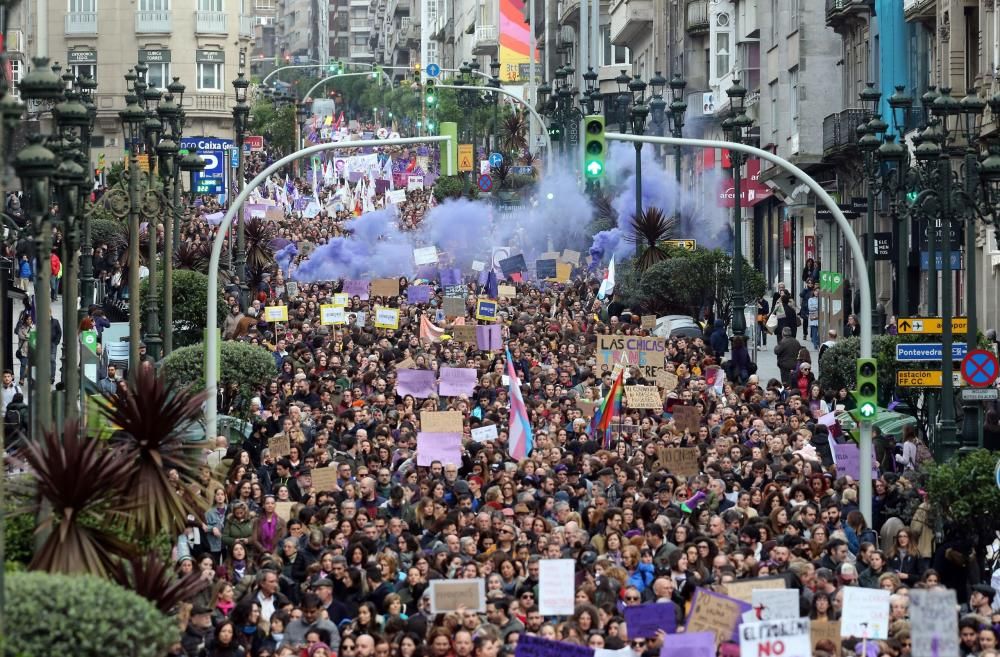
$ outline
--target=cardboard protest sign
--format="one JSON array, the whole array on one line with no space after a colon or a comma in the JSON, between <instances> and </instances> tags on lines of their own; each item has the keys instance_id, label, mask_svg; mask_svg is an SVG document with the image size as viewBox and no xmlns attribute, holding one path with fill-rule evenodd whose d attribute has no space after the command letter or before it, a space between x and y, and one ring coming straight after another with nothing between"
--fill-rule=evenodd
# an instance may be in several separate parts
<instances>
[{"instance_id":1,"label":"cardboard protest sign","mask_svg":"<svg viewBox=\"0 0 1000 657\"><path fill-rule=\"evenodd\" d=\"M797 589L786 589L753 589L751 602L756 620L767 621L794 619L800 618L799 593Z\"/></svg>"},{"instance_id":2,"label":"cardboard protest sign","mask_svg":"<svg viewBox=\"0 0 1000 657\"><path fill-rule=\"evenodd\" d=\"M846 637L862 638L867 639L888 639L890 591L851 586L843 588L844 599L841 620L841 636Z\"/></svg>"},{"instance_id":3,"label":"cardboard protest sign","mask_svg":"<svg viewBox=\"0 0 1000 657\"><path fill-rule=\"evenodd\" d=\"M442 284L445 297L451 297L460 298L464 301L468 297L469 290L467 286L458 282L457 284L448 285Z\"/></svg>"},{"instance_id":4,"label":"cardboard protest sign","mask_svg":"<svg viewBox=\"0 0 1000 657\"><path fill-rule=\"evenodd\" d=\"M419 266L437 263L438 261L438 256L436 246L428 246L430 247L415 248L413 251L415 265Z\"/></svg>"},{"instance_id":5,"label":"cardboard protest sign","mask_svg":"<svg viewBox=\"0 0 1000 657\"><path fill-rule=\"evenodd\" d=\"M459 325L452 328L452 335L454 340L467 344L477 344L477 330L479 327L475 325Z\"/></svg>"},{"instance_id":6,"label":"cardboard protest sign","mask_svg":"<svg viewBox=\"0 0 1000 657\"><path fill-rule=\"evenodd\" d=\"M374 326L377 328L390 329L394 330L399 328L399 310L394 308L378 307L375 309L374 322Z\"/></svg>"},{"instance_id":7,"label":"cardboard protest sign","mask_svg":"<svg viewBox=\"0 0 1000 657\"><path fill-rule=\"evenodd\" d=\"M299 291L299 287L297 282L293 281L287 281L286 284L286 293L288 298L293 298L297 296Z\"/></svg>"},{"instance_id":8,"label":"cardboard protest sign","mask_svg":"<svg viewBox=\"0 0 1000 657\"><path fill-rule=\"evenodd\" d=\"M406 190L402 189L397 189L386 192L385 197L387 200L389 202L396 205L400 205L406 201Z\"/></svg>"},{"instance_id":9,"label":"cardboard protest sign","mask_svg":"<svg viewBox=\"0 0 1000 657\"><path fill-rule=\"evenodd\" d=\"M714 633L708 632L686 632L679 634L675 634L670 637L669 641L665 641L660 652L660 657L716 657L717 652Z\"/></svg>"},{"instance_id":10,"label":"cardboard protest sign","mask_svg":"<svg viewBox=\"0 0 1000 657\"><path fill-rule=\"evenodd\" d=\"M416 304L427 303L430 299L432 292L432 287L425 285L412 285L407 288L407 302L411 304Z\"/></svg>"},{"instance_id":11,"label":"cardboard protest sign","mask_svg":"<svg viewBox=\"0 0 1000 657\"><path fill-rule=\"evenodd\" d=\"M575 405L581 412L582 416L586 419L593 417L595 409L599 402L580 400L576 400Z\"/></svg>"},{"instance_id":12,"label":"cardboard protest sign","mask_svg":"<svg viewBox=\"0 0 1000 657\"><path fill-rule=\"evenodd\" d=\"M656 315L641 315L641 322L640 326L644 329L651 329L655 328L656 324Z\"/></svg>"},{"instance_id":13,"label":"cardboard protest sign","mask_svg":"<svg viewBox=\"0 0 1000 657\"><path fill-rule=\"evenodd\" d=\"M357 297L361 300L369 300L369 282L366 280L345 280L343 284L343 292L347 294L352 298Z\"/></svg>"},{"instance_id":14,"label":"cardboard protest sign","mask_svg":"<svg viewBox=\"0 0 1000 657\"><path fill-rule=\"evenodd\" d=\"M501 298L514 298L517 294L515 286L511 285L498 285L498 296Z\"/></svg>"},{"instance_id":15,"label":"cardboard protest sign","mask_svg":"<svg viewBox=\"0 0 1000 657\"><path fill-rule=\"evenodd\" d=\"M700 457L700 450L696 447L657 447L657 465L666 469L673 474L684 477L696 476L700 473L699 461Z\"/></svg>"},{"instance_id":16,"label":"cardboard protest sign","mask_svg":"<svg viewBox=\"0 0 1000 657\"><path fill-rule=\"evenodd\" d=\"M434 372L430 370L408 369L397 369L396 374L396 391L400 396L411 395L415 398L424 399L435 395L437 391L436 376Z\"/></svg>"},{"instance_id":17,"label":"cardboard protest sign","mask_svg":"<svg viewBox=\"0 0 1000 657\"><path fill-rule=\"evenodd\" d=\"M545 259L543 260L536 260L535 264L536 270L536 277L539 279L554 279L556 276L556 259Z\"/></svg>"},{"instance_id":18,"label":"cardboard protest sign","mask_svg":"<svg viewBox=\"0 0 1000 657\"><path fill-rule=\"evenodd\" d=\"M482 613L486 612L485 579L481 578L453 580L437 579L429 581L430 605L431 614L452 612L462 609Z\"/></svg>"},{"instance_id":19,"label":"cardboard protest sign","mask_svg":"<svg viewBox=\"0 0 1000 657\"><path fill-rule=\"evenodd\" d=\"M347 315L344 307L331 304L325 304L320 306L320 319L322 325L334 325L347 323Z\"/></svg>"},{"instance_id":20,"label":"cardboard protest sign","mask_svg":"<svg viewBox=\"0 0 1000 657\"><path fill-rule=\"evenodd\" d=\"M498 436L497 426L491 424L471 429L471 436L474 442L486 442L492 440L496 440Z\"/></svg>"},{"instance_id":21,"label":"cardboard protest sign","mask_svg":"<svg viewBox=\"0 0 1000 657\"><path fill-rule=\"evenodd\" d=\"M556 274L553 280L559 283L567 283L571 277L572 269L572 265L560 262L556 264Z\"/></svg>"},{"instance_id":22,"label":"cardboard protest sign","mask_svg":"<svg viewBox=\"0 0 1000 657\"><path fill-rule=\"evenodd\" d=\"M439 412L431 411L421 411L420 415L421 429L426 432L433 433L463 433L463 416L461 412L457 411L443 411Z\"/></svg>"},{"instance_id":23,"label":"cardboard protest sign","mask_svg":"<svg viewBox=\"0 0 1000 657\"><path fill-rule=\"evenodd\" d=\"M787 584L783 577L778 576L774 577L768 577L736 580L725 584L727 596L752 604L753 595L753 591L767 589L785 589Z\"/></svg>"},{"instance_id":24,"label":"cardboard protest sign","mask_svg":"<svg viewBox=\"0 0 1000 657\"><path fill-rule=\"evenodd\" d=\"M462 433L417 432L417 466L429 466L435 461L439 461L444 464L462 465Z\"/></svg>"},{"instance_id":25,"label":"cardboard protest sign","mask_svg":"<svg viewBox=\"0 0 1000 657\"><path fill-rule=\"evenodd\" d=\"M500 260L498 264L505 277L509 278L514 274L526 272L527 268L526 262L523 253Z\"/></svg>"},{"instance_id":26,"label":"cardboard protest sign","mask_svg":"<svg viewBox=\"0 0 1000 657\"><path fill-rule=\"evenodd\" d=\"M441 285L447 288L454 286L463 286L461 269L457 268L445 268L438 271Z\"/></svg>"},{"instance_id":27,"label":"cardboard protest sign","mask_svg":"<svg viewBox=\"0 0 1000 657\"><path fill-rule=\"evenodd\" d=\"M561 254L557 251L546 251L539 256L538 259L543 260L547 260L551 259L554 260L558 260Z\"/></svg>"},{"instance_id":28,"label":"cardboard protest sign","mask_svg":"<svg viewBox=\"0 0 1000 657\"><path fill-rule=\"evenodd\" d=\"M290 441L288 436L281 435L271 437L268 441L268 449L271 456L277 459L290 454Z\"/></svg>"},{"instance_id":29,"label":"cardboard protest sign","mask_svg":"<svg viewBox=\"0 0 1000 657\"><path fill-rule=\"evenodd\" d=\"M383 278L373 280L371 284L370 292L372 296L391 297L399 295L399 280L395 278Z\"/></svg>"},{"instance_id":30,"label":"cardboard protest sign","mask_svg":"<svg viewBox=\"0 0 1000 657\"><path fill-rule=\"evenodd\" d=\"M697 408L693 406L674 405L672 409L672 416L678 429L686 432L697 433L701 420L701 416Z\"/></svg>"},{"instance_id":31,"label":"cardboard protest sign","mask_svg":"<svg viewBox=\"0 0 1000 657\"><path fill-rule=\"evenodd\" d=\"M348 305L351 296L344 292L340 293L335 293L333 296L333 300L332 305L342 307L344 307Z\"/></svg>"},{"instance_id":32,"label":"cardboard protest sign","mask_svg":"<svg viewBox=\"0 0 1000 657\"><path fill-rule=\"evenodd\" d=\"M485 262L476 260L473 260L471 264L471 269L477 272L481 272L485 270Z\"/></svg>"},{"instance_id":33,"label":"cardboard protest sign","mask_svg":"<svg viewBox=\"0 0 1000 657\"><path fill-rule=\"evenodd\" d=\"M667 392L674 391L677 387L679 380L677 376L664 368L657 371L655 378L657 385Z\"/></svg>"},{"instance_id":34,"label":"cardboard protest sign","mask_svg":"<svg viewBox=\"0 0 1000 657\"><path fill-rule=\"evenodd\" d=\"M709 631L715 634L717 644L727 641L738 641L739 637L737 629L743 614L751 609L751 604L702 588L697 588L685 628L685 632Z\"/></svg>"},{"instance_id":35,"label":"cardboard protest sign","mask_svg":"<svg viewBox=\"0 0 1000 657\"><path fill-rule=\"evenodd\" d=\"M836 442L831 435L828 439L836 467L838 476L850 476L856 481L860 479L860 449L858 445L852 441L841 444ZM879 475L874 452L874 447L872 447L872 468L871 473L872 479L877 479Z\"/></svg>"},{"instance_id":36,"label":"cardboard protest sign","mask_svg":"<svg viewBox=\"0 0 1000 657\"><path fill-rule=\"evenodd\" d=\"M313 487L316 491L327 492L334 491L337 487L337 471L336 467L329 466L311 470L312 483Z\"/></svg>"},{"instance_id":37,"label":"cardboard protest sign","mask_svg":"<svg viewBox=\"0 0 1000 657\"><path fill-rule=\"evenodd\" d=\"M598 366L600 373L613 371L615 365L619 364L638 368L641 376L649 380L655 380L657 371L663 368L666 351L665 338L649 336L599 335L596 354Z\"/></svg>"},{"instance_id":38,"label":"cardboard protest sign","mask_svg":"<svg viewBox=\"0 0 1000 657\"><path fill-rule=\"evenodd\" d=\"M676 631L676 607L671 601L661 603L649 603L636 606L625 606L625 618L628 639L641 638L649 638L656 637L659 629L671 635Z\"/></svg>"},{"instance_id":39,"label":"cardboard protest sign","mask_svg":"<svg viewBox=\"0 0 1000 657\"><path fill-rule=\"evenodd\" d=\"M593 649L585 646L546 639L525 633L520 636L515 652L513 657L595 657Z\"/></svg>"},{"instance_id":40,"label":"cardboard protest sign","mask_svg":"<svg viewBox=\"0 0 1000 657\"><path fill-rule=\"evenodd\" d=\"M544 559L539 562L539 610L543 616L556 615L570 615L574 613L575 607L575 561L571 559Z\"/></svg>"},{"instance_id":41,"label":"cardboard protest sign","mask_svg":"<svg viewBox=\"0 0 1000 657\"><path fill-rule=\"evenodd\" d=\"M492 325L475 325L476 341L477 348L482 351L499 351L502 347L502 339L501 326L494 324Z\"/></svg>"},{"instance_id":42,"label":"cardboard protest sign","mask_svg":"<svg viewBox=\"0 0 1000 657\"><path fill-rule=\"evenodd\" d=\"M466 303L464 298L450 297L446 296L443 300L443 307L444 312L447 317L464 317L466 313Z\"/></svg>"},{"instance_id":43,"label":"cardboard protest sign","mask_svg":"<svg viewBox=\"0 0 1000 657\"><path fill-rule=\"evenodd\" d=\"M956 594L953 589L939 590L931 590L911 589L909 594L910 604L909 608L913 655L960 655L958 620L956 612L957 604Z\"/></svg>"},{"instance_id":44,"label":"cardboard protest sign","mask_svg":"<svg viewBox=\"0 0 1000 657\"><path fill-rule=\"evenodd\" d=\"M577 251L567 249L562 252L561 259L564 262L575 266L579 265L581 253Z\"/></svg>"},{"instance_id":45,"label":"cardboard protest sign","mask_svg":"<svg viewBox=\"0 0 1000 657\"><path fill-rule=\"evenodd\" d=\"M264 309L264 319L268 322L288 322L288 310L287 306L266 306Z\"/></svg>"},{"instance_id":46,"label":"cardboard protest sign","mask_svg":"<svg viewBox=\"0 0 1000 657\"><path fill-rule=\"evenodd\" d=\"M294 502L288 501L275 501L275 512L278 517L287 522L291 516L291 512Z\"/></svg>"},{"instance_id":47,"label":"cardboard protest sign","mask_svg":"<svg viewBox=\"0 0 1000 657\"><path fill-rule=\"evenodd\" d=\"M821 641L828 641L832 643L835 649L832 657L840 657L841 653L841 646L840 625L839 621L817 620L812 620L810 629L811 635L811 646L814 652L817 644ZM958 654L956 642L956 651L948 654Z\"/></svg>"},{"instance_id":48,"label":"cardboard protest sign","mask_svg":"<svg viewBox=\"0 0 1000 657\"><path fill-rule=\"evenodd\" d=\"M479 299L476 304L475 313L476 319L482 321L494 322L497 319L498 305L496 301L485 299Z\"/></svg>"},{"instance_id":49,"label":"cardboard protest sign","mask_svg":"<svg viewBox=\"0 0 1000 657\"><path fill-rule=\"evenodd\" d=\"M411 357L407 357L395 365L395 369L416 369L416 363Z\"/></svg>"},{"instance_id":50,"label":"cardboard protest sign","mask_svg":"<svg viewBox=\"0 0 1000 657\"><path fill-rule=\"evenodd\" d=\"M443 396L471 395L478 383L478 371L474 368L460 368L440 367L440 379L439 394Z\"/></svg>"},{"instance_id":51,"label":"cardboard protest sign","mask_svg":"<svg viewBox=\"0 0 1000 657\"><path fill-rule=\"evenodd\" d=\"M646 386L634 385L625 387L626 404L628 408L635 409L657 409L662 410L663 404L659 389L655 386Z\"/></svg>"},{"instance_id":52,"label":"cardboard protest sign","mask_svg":"<svg viewBox=\"0 0 1000 657\"><path fill-rule=\"evenodd\" d=\"M796 619L743 623L740 629L740 657L764 657L772 655L787 657L808 657L812 656L810 625L809 618L794 618Z\"/></svg>"}]
</instances>

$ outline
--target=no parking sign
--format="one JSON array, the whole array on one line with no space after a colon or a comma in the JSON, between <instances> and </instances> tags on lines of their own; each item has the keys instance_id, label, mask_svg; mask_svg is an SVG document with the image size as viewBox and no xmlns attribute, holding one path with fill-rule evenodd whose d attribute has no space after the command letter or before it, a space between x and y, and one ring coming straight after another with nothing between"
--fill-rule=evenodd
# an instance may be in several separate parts
<instances>
[{"instance_id":1,"label":"no parking sign","mask_svg":"<svg viewBox=\"0 0 1000 657\"><path fill-rule=\"evenodd\" d=\"M961 375L964 381L972 387L983 388L993 384L1000 373L1000 365L997 358L992 352L980 349L968 351L961 363Z\"/></svg>"}]
</instances>

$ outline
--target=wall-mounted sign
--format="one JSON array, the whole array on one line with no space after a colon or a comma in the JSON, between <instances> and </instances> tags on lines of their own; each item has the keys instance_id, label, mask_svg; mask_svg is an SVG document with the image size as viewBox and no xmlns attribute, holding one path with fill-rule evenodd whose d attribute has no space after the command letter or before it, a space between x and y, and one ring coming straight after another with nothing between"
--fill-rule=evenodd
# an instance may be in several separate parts
<instances>
[{"instance_id":1,"label":"wall-mounted sign","mask_svg":"<svg viewBox=\"0 0 1000 657\"><path fill-rule=\"evenodd\" d=\"M225 53L221 50L196 50L196 63L225 63Z\"/></svg>"},{"instance_id":2,"label":"wall-mounted sign","mask_svg":"<svg viewBox=\"0 0 1000 657\"><path fill-rule=\"evenodd\" d=\"M69 65L92 64L97 64L97 51L93 49L76 49L68 51L67 58L67 62Z\"/></svg>"},{"instance_id":3,"label":"wall-mounted sign","mask_svg":"<svg viewBox=\"0 0 1000 657\"><path fill-rule=\"evenodd\" d=\"M143 63L167 63L171 62L171 51L162 49L140 49L138 52L138 62Z\"/></svg>"}]
</instances>

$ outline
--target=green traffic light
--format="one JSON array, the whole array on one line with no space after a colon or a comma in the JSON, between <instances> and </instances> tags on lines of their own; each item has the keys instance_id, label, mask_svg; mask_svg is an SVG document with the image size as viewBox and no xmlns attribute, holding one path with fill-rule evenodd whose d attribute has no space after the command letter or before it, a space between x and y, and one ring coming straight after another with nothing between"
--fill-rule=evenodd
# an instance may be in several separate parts
<instances>
[{"instance_id":1,"label":"green traffic light","mask_svg":"<svg viewBox=\"0 0 1000 657\"><path fill-rule=\"evenodd\" d=\"M865 403L859 408L859 412L861 416L867 418L874 417L878 408L873 404L869 403Z\"/></svg>"},{"instance_id":2,"label":"green traffic light","mask_svg":"<svg viewBox=\"0 0 1000 657\"><path fill-rule=\"evenodd\" d=\"M588 174L592 177L596 177L600 176L603 171L603 167L601 163L597 161L592 161L587 164L586 170Z\"/></svg>"}]
</instances>

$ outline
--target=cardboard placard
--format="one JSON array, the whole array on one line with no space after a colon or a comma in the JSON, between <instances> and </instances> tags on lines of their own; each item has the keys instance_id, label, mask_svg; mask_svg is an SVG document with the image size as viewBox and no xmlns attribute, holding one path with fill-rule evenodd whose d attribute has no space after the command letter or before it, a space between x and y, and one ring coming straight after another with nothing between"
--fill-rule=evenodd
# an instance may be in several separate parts
<instances>
[{"instance_id":1,"label":"cardboard placard","mask_svg":"<svg viewBox=\"0 0 1000 657\"><path fill-rule=\"evenodd\" d=\"M395 365L395 369L415 369L416 365L415 361L409 356Z\"/></svg>"},{"instance_id":2,"label":"cardboard placard","mask_svg":"<svg viewBox=\"0 0 1000 657\"><path fill-rule=\"evenodd\" d=\"M478 371L474 368L459 368L441 367L439 371L440 379L439 394L443 396L471 395L478 384Z\"/></svg>"},{"instance_id":3,"label":"cardboard placard","mask_svg":"<svg viewBox=\"0 0 1000 657\"><path fill-rule=\"evenodd\" d=\"M872 589L852 586L843 588L844 600L842 616L840 620L841 626L841 636L848 637L865 638L869 640L888 638L889 612L889 592L881 589Z\"/></svg>"},{"instance_id":4,"label":"cardboard placard","mask_svg":"<svg viewBox=\"0 0 1000 657\"><path fill-rule=\"evenodd\" d=\"M344 280L343 285L343 293L347 294L352 298L356 296L361 300L369 300L369 282L366 280Z\"/></svg>"},{"instance_id":5,"label":"cardboard placard","mask_svg":"<svg viewBox=\"0 0 1000 657\"><path fill-rule=\"evenodd\" d=\"M412 285L407 288L407 303L414 304L428 303L433 293L433 287L426 285Z\"/></svg>"},{"instance_id":6,"label":"cardboard placard","mask_svg":"<svg viewBox=\"0 0 1000 657\"><path fill-rule=\"evenodd\" d=\"M543 616L556 615L568 615L573 614L575 607L575 561L571 559L544 559L539 562L538 591L538 602L539 610Z\"/></svg>"},{"instance_id":7,"label":"cardboard placard","mask_svg":"<svg viewBox=\"0 0 1000 657\"><path fill-rule=\"evenodd\" d=\"M714 633L717 645L727 641L738 641L739 636L738 629L743 614L752 608L750 604L703 588L697 588L695 594L684 632L708 631Z\"/></svg>"},{"instance_id":8,"label":"cardboard placard","mask_svg":"<svg viewBox=\"0 0 1000 657\"><path fill-rule=\"evenodd\" d=\"M287 281L286 284L286 294L289 299L293 298L297 296L299 292L299 287L297 282L293 281Z\"/></svg>"},{"instance_id":9,"label":"cardboard placard","mask_svg":"<svg viewBox=\"0 0 1000 657\"><path fill-rule=\"evenodd\" d=\"M324 492L328 492L336 490L337 486L337 478L338 476L336 467L329 466L327 467L317 468L311 471L312 481L313 488L317 491Z\"/></svg>"},{"instance_id":10,"label":"cardboard placard","mask_svg":"<svg viewBox=\"0 0 1000 657\"><path fill-rule=\"evenodd\" d=\"M473 260L471 264L471 269L477 272L481 272L485 270L486 263L482 261Z\"/></svg>"},{"instance_id":11,"label":"cardboard placard","mask_svg":"<svg viewBox=\"0 0 1000 657\"><path fill-rule=\"evenodd\" d=\"M834 645L835 649L832 657L840 657L841 653L841 646L840 625L839 621L817 620L812 620L810 630L810 635L811 649L814 653L818 642L823 641L829 641ZM957 643L957 630L956 633L956 648L955 652L946 654L958 654ZM920 654L931 654L928 652Z\"/></svg>"},{"instance_id":12,"label":"cardboard placard","mask_svg":"<svg viewBox=\"0 0 1000 657\"><path fill-rule=\"evenodd\" d=\"M288 310L287 306L266 306L264 309L264 320L268 322L288 322Z\"/></svg>"},{"instance_id":13,"label":"cardboard placard","mask_svg":"<svg viewBox=\"0 0 1000 657\"><path fill-rule=\"evenodd\" d=\"M464 298L450 297L446 296L443 300L443 307L444 312L447 317L464 317L466 314L466 303Z\"/></svg>"},{"instance_id":14,"label":"cardboard placard","mask_svg":"<svg viewBox=\"0 0 1000 657\"><path fill-rule=\"evenodd\" d=\"M655 328L656 324L656 315L641 315L641 322L640 327L646 329L651 329Z\"/></svg>"},{"instance_id":15,"label":"cardboard placard","mask_svg":"<svg viewBox=\"0 0 1000 657\"><path fill-rule=\"evenodd\" d=\"M462 299L463 301L467 298L469 291L468 287L460 282L455 284L447 285L442 284L443 291L445 297L453 297Z\"/></svg>"},{"instance_id":16,"label":"cardboard placard","mask_svg":"<svg viewBox=\"0 0 1000 657\"><path fill-rule=\"evenodd\" d=\"M554 279L549 279L559 283L565 283L569 282L572 272L572 265L560 262L556 264L556 274Z\"/></svg>"},{"instance_id":17,"label":"cardboard placard","mask_svg":"<svg viewBox=\"0 0 1000 657\"><path fill-rule=\"evenodd\" d=\"M582 417L586 419L592 418L596 407L599 402L593 401L577 400L575 404L577 408L581 411Z\"/></svg>"},{"instance_id":18,"label":"cardboard placard","mask_svg":"<svg viewBox=\"0 0 1000 657\"><path fill-rule=\"evenodd\" d=\"M536 277L539 279L554 279L556 276L556 259L541 259L536 261L535 265L536 269Z\"/></svg>"},{"instance_id":19,"label":"cardboard placard","mask_svg":"<svg viewBox=\"0 0 1000 657\"><path fill-rule=\"evenodd\" d=\"M288 501L275 501L275 512L278 517L287 522L288 522L291 516L291 512L294 502Z\"/></svg>"},{"instance_id":20,"label":"cardboard placard","mask_svg":"<svg viewBox=\"0 0 1000 657\"><path fill-rule=\"evenodd\" d=\"M634 385L630 386L625 386L626 407L633 409L657 409L662 410L663 404L660 392L657 386L649 386Z\"/></svg>"},{"instance_id":21,"label":"cardboard placard","mask_svg":"<svg viewBox=\"0 0 1000 657\"><path fill-rule=\"evenodd\" d=\"M453 580L438 579L429 581L430 605L430 613L434 614L452 612L462 609L482 613L486 612L485 579L481 578Z\"/></svg>"},{"instance_id":22,"label":"cardboard placard","mask_svg":"<svg viewBox=\"0 0 1000 657\"><path fill-rule=\"evenodd\" d=\"M679 380L676 375L664 369L661 369L657 371L655 379L657 385L667 392L674 391L677 387Z\"/></svg>"},{"instance_id":23,"label":"cardboard placard","mask_svg":"<svg viewBox=\"0 0 1000 657\"><path fill-rule=\"evenodd\" d=\"M526 272L527 268L526 262L523 253L500 260L498 264L504 276L509 278L514 274Z\"/></svg>"},{"instance_id":24,"label":"cardboard placard","mask_svg":"<svg viewBox=\"0 0 1000 657\"><path fill-rule=\"evenodd\" d=\"M438 261L438 254L435 246L428 246L430 247L415 248L413 251L415 265L419 266L437 263Z\"/></svg>"},{"instance_id":25,"label":"cardboard placard","mask_svg":"<svg viewBox=\"0 0 1000 657\"><path fill-rule=\"evenodd\" d=\"M595 651L587 646L551 640L528 634L522 634L518 641L514 657L595 657Z\"/></svg>"},{"instance_id":26,"label":"cardboard placard","mask_svg":"<svg viewBox=\"0 0 1000 657\"><path fill-rule=\"evenodd\" d=\"M517 294L515 286L511 285L498 285L498 296L501 298L515 298Z\"/></svg>"},{"instance_id":27,"label":"cardboard placard","mask_svg":"<svg viewBox=\"0 0 1000 657\"><path fill-rule=\"evenodd\" d=\"M496 301L485 299L479 299L476 304L475 315L477 320L491 322L496 321L498 314L498 305Z\"/></svg>"},{"instance_id":28,"label":"cardboard placard","mask_svg":"<svg viewBox=\"0 0 1000 657\"><path fill-rule=\"evenodd\" d=\"M751 602L757 619L767 621L774 621L800 618L799 593L797 589L786 589L753 589Z\"/></svg>"},{"instance_id":29,"label":"cardboard placard","mask_svg":"<svg viewBox=\"0 0 1000 657\"><path fill-rule=\"evenodd\" d=\"M911 589L910 594L910 623L912 639L913 655L932 655L936 652L941 655L960 655L958 620L956 612L957 604L955 589L929 590Z\"/></svg>"},{"instance_id":30,"label":"cardboard placard","mask_svg":"<svg viewBox=\"0 0 1000 657\"><path fill-rule=\"evenodd\" d=\"M693 433L697 433L701 419L701 415L697 408L693 406L675 405L672 408L672 415L676 426L679 430Z\"/></svg>"},{"instance_id":31,"label":"cardboard placard","mask_svg":"<svg viewBox=\"0 0 1000 657\"><path fill-rule=\"evenodd\" d=\"M382 278L371 281L370 292L371 296L391 297L399 295L399 280L395 278Z\"/></svg>"},{"instance_id":32,"label":"cardboard placard","mask_svg":"<svg viewBox=\"0 0 1000 657\"><path fill-rule=\"evenodd\" d=\"M496 440L498 437L497 425L490 424L488 425L478 427L471 430L471 435L474 442L486 442L492 440Z\"/></svg>"},{"instance_id":33,"label":"cardboard placard","mask_svg":"<svg viewBox=\"0 0 1000 657\"><path fill-rule=\"evenodd\" d=\"M331 304L324 304L320 306L320 320L322 325L334 325L347 323L347 315L344 307Z\"/></svg>"},{"instance_id":34,"label":"cardboard placard","mask_svg":"<svg viewBox=\"0 0 1000 657\"><path fill-rule=\"evenodd\" d=\"M752 602L754 590L781 589L785 589L787 585L786 580L782 577L763 577L733 581L725 585L727 595L732 598L748 603Z\"/></svg>"},{"instance_id":35,"label":"cardboard placard","mask_svg":"<svg viewBox=\"0 0 1000 657\"><path fill-rule=\"evenodd\" d=\"M716 657L717 653L714 634L710 632L686 632L679 634L675 634L671 636L669 641L664 642L660 652L660 657Z\"/></svg>"},{"instance_id":36,"label":"cardboard placard","mask_svg":"<svg viewBox=\"0 0 1000 657\"><path fill-rule=\"evenodd\" d=\"M332 305L337 306L344 307L348 305L351 296L344 292L339 293L334 293L333 298Z\"/></svg>"},{"instance_id":37,"label":"cardboard placard","mask_svg":"<svg viewBox=\"0 0 1000 657\"><path fill-rule=\"evenodd\" d=\"M421 411L420 418L422 431L430 433L463 433L463 416L461 412L457 411Z\"/></svg>"},{"instance_id":38,"label":"cardboard placard","mask_svg":"<svg viewBox=\"0 0 1000 657\"><path fill-rule=\"evenodd\" d=\"M658 466L665 468L675 475L686 477L695 476L700 473L699 461L700 457L700 450L696 447L657 447L657 454Z\"/></svg>"},{"instance_id":39,"label":"cardboard placard","mask_svg":"<svg viewBox=\"0 0 1000 657\"><path fill-rule=\"evenodd\" d=\"M290 454L290 441L288 436L279 435L271 437L268 441L268 449L271 456L276 459L286 456Z\"/></svg>"},{"instance_id":40,"label":"cardboard placard","mask_svg":"<svg viewBox=\"0 0 1000 657\"><path fill-rule=\"evenodd\" d=\"M744 622L740 628L740 657L760 657L770 655L785 655L789 657L800 656L804 657L812 654L810 626L809 618L797 618L790 620Z\"/></svg>"},{"instance_id":41,"label":"cardboard placard","mask_svg":"<svg viewBox=\"0 0 1000 657\"><path fill-rule=\"evenodd\" d=\"M654 380L658 371L664 367L666 348L665 338L652 336L599 335L596 355L600 373L612 371L615 365L625 365L639 369L640 375L648 380Z\"/></svg>"},{"instance_id":42,"label":"cardboard placard","mask_svg":"<svg viewBox=\"0 0 1000 657\"><path fill-rule=\"evenodd\" d=\"M464 344L476 344L477 340L476 325L457 325L452 328L453 339Z\"/></svg>"},{"instance_id":43,"label":"cardboard placard","mask_svg":"<svg viewBox=\"0 0 1000 657\"><path fill-rule=\"evenodd\" d=\"M437 391L436 373L431 370L407 369L397 369L396 393L401 396L409 395L419 399L425 399L435 395Z\"/></svg>"},{"instance_id":44,"label":"cardboard placard","mask_svg":"<svg viewBox=\"0 0 1000 657\"><path fill-rule=\"evenodd\" d=\"M429 466L435 461L439 461L444 464L451 464L460 465L462 461L462 434L449 432L426 432L422 431L417 433L417 466Z\"/></svg>"},{"instance_id":45,"label":"cardboard placard","mask_svg":"<svg viewBox=\"0 0 1000 657\"><path fill-rule=\"evenodd\" d=\"M399 310L394 308L378 307L375 309L374 322L374 326L378 328L395 330L399 328Z\"/></svg>"},{"instance_id":46,"label":"cardboard placard","mask_svg":"<svg viewBox=\"0 0 1000 657\"><path fill-rule=\"evenodd\" d=\"M564 262L575 266L579 265L581 253L577 251L567 249L562 252L560 259Z\"/></svg>"},{"instance_id":47,"label":"cardboard placard","mask_svg":"<svg viewBox=\"0 0 1000 657\"><path fill-rule=\"evenodd\" d=\"M624 612L628 638L651 638L656 636L661 629L668 634L673 634L676 630L676 608L672 602L665 602L661 603L650 603L626 607Z\"/></svg>"}]
</instances>

